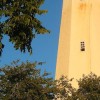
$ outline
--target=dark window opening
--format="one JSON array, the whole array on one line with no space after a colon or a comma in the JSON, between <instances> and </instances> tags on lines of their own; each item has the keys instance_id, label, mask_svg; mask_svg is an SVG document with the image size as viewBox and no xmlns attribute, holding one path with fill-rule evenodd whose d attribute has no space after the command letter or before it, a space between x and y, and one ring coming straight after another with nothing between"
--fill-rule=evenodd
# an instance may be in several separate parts
<instances>
[{"instance_id":1,"label":"dark window opening","mask_svg":"<svg viewBox=\"0 0 100 100\"><path fill-rule=\"evenodd\" d=\"M85 51L85 43L84 42L80 42L81 46L81 51Z\"/></svg>"}]
</instances>

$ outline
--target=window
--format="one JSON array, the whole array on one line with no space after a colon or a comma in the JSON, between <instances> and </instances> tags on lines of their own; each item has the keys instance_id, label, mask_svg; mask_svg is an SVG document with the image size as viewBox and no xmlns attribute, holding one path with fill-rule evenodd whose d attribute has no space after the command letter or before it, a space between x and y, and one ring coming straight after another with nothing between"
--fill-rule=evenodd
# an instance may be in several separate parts
<instances>
[{"instance_id":1,"label":"window","mask_svg":"<svg viewBox=\"0 0 100 100\"><path fill-rule=\"evenodd\" d=\"M84 42L80 42L81 47L81 51L85 51L85 43Z\"/></svg>"}]
</instances>

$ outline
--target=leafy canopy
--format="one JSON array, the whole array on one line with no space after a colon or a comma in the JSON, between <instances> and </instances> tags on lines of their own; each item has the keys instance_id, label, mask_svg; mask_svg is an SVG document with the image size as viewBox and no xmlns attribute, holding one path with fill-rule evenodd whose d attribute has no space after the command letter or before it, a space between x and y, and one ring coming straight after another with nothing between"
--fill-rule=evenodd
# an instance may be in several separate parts
<instances>
[{"instance_id":1,"label":"leafy canopy","mask_svg":"<svg viewBox=\"0 0 100 100\"><path fill-rule=\"evenodd\" d=\"M74 90L71 85L70 82L70 80L66 79L68 78L63 76L58 80L53 80L46 71L42 72L41 71L41 70L35 67L42 64L42 62L37 63L37 62L32 63L28 62L24 63L18 63L18 61L14 61L11 65L7 65L4 67L0 69L0 100L57 100L59 98L63 98L60 100L70 100L71 96Z\"/></svg>"},{"instance_id":2,"label":"leafy canopy","mask_svg":"<svg viewBox=\"0 0 100 100\"><path fill-rule=\"evenodd\" d=\"M50 75L46 72L45 71L42 75L40 69L37 69L36 66L37 65L41 63L32 63L26 62L28 63L22 63L19 65L18 63L14 62L13 65L7 66L6 66L3 68L1 68L0 77L0 100L50 100L55 97L54 96L53 93L56 93L56 90L55 83L52 78L49 78L46 76Z\"/></svg>"},{"instance_id":3,"label":"leafy canopy","mask_svg":"<svg viewBox=\"0 0 100 100\"><path fill-rule=\"evenodd\" d=\"M78 94L82 94L80 95L84 98L80 100L100 100L100 76L98 76L92 73L91 73L87 76L84 75L83 78L80 79L78 83L79 85L79 89L77 91Z\"/></svg>"},{"instance_id":4,"label":"leafy canopy","mask_svg":"<svg viewBox=\"0 0 100 100\"><path fill-rule=\"evenodd\" d=\"M77 89L72 87L71 83L72 79L68 80L67 77L63 76L58 80L52 80L54 79L49 76L48 78L49 73L45 72L42 74L40 69L38 69L35 67L42 64L41 62L37 63L38 62L32 63L29 62L23 63L18 64L17 62L13 62L13 64L9 66L10 65L5 66L5 67L0 69L0 100L100 100L100 77L99 77L92 73L86 76L83 76L78 82L79 88Z\"/></svg>"},{"instance_id":5,"label":"leafy canopy","mask_svg":"<svg viewBox=\"0 0 100 100\"><path fill-rule=\"evenodd\" d=\"M41 10L40 7L44 2L46 0L0 0L0 19L5 17L5 19L3 22L1 19L0 24L0 55L2 52L3 47L4 49L4 44L2 42L3 35L5 35L9 36L9 41L13 43L14 44L14 48L16 49L20 49L21 51L22 52L26 52L24 51L28 50L28 52L32 53L32 49L31 44L33 37L34 39L36 34L40 34L49 33L49 29L48 31L44 26L43 28L41 21L36 18L36 15L39 15L47 13L47 10Z\"/></svg>"}]
</instances>

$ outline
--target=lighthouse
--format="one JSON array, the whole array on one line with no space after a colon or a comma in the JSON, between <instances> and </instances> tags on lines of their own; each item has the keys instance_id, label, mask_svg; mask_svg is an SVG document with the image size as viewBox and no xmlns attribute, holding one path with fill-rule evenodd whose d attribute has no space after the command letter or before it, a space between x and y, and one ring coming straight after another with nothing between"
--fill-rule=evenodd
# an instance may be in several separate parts
<instances>
[{"instance_id":1,"label":"lighthouse","mask_svg":"<svg viewBox=\"0 0 100 100\"><path fill-rule=\"evenodd\" d=\"M76 86L76 84L75 80L77 80L82 77L83 74L87 75L88 74L91 72L95 73L96 75L100 75L100 0L63 0L62 13L60 29L59 41L58 45L57 62L56 67L56 71L55 78L58 79L63 75L68 76L69 80L70 78L74 78L73 84Z\"/></svg>"}]
</instances>

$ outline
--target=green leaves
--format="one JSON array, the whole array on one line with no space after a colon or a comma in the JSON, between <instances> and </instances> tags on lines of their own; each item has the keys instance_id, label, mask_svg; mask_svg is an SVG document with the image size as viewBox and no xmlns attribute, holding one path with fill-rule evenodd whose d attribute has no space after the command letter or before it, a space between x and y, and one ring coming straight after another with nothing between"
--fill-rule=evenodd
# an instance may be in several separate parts
<instances>
[{"instance_id":1,"label":"green leaves","mask_svg":"<svg viewBox=\"0 0 100 100\"><path fill-rule=\"evenodd\" d=\"M1 70L0 75L0 100L51 100L51 99L54 95L53 96L53 91L56 91L54 90L55 88L55 83L52 78L47 78L48 74L46 74L44 73L42 76L40 70L35 67L39 64L35 62L36 63L30 63L28 62L19 64L15 62L13 62L13 64L0 69ZM44 77L44 74L46 75Z\"/></svg>"},{"instance_id":2,"label":"green leaves","mask_svg":"<svg viewBox=\"0 0 100 100\"><path fill-rule=\"evenodd\" d=\"M79 92L83 95L85 96L86 100L100 100L100 77L99 77L96 75L92 73L91 73L87 76L84 75L82 79L80 79L78 83L79 83L79 87L78 92Z\"/></svg>"},{"instance_id":3,"label":"green leaves","mask_svg":"<svg viewBox=\"0 0 100 100\"><path fill-rule=\"evenodd\" d=\"M7 19L3 22L0 23L4 25L3 26L0 30L0 34L8 35L9 37L9 41L13 43L14 45L15 50L20 49L21 52L26 52L27 49L28 51L28 52L32 53L32 50L31 43L36 34L42 34L49 33L50 31L46 29L46 28L42 26L41 21L39 21L36 17L37 13L39 15L47 13L47 10L41 10L40 7L44 2L44 0L4 0L0 1L0 17L5 16L6 18ZM34 31L36 33L33 33L33 29Z\"/></svg>"},{"instance_id":4,"label":"green leaves","mask_svg":"<svg viewBox=\"0 0 100 100\"><path fill-rule=\"evenodd\" d=\"M57 100L58 98L61 100L100 100L100 77L99 77L92 73L86 76L84 76L78 81L79 87L78 89L73 88L71 84L72 79L69 80L67 77L63 76L58 80L53 80L46 71L41 73L41 70L36 68L36 66L41 65L43 62L36 63L38 62L31 63L29 62L23 63L18 63L19 61L14 62L9 66L5 66L5 67L0 69L0 100Z\"/></svg>"},{"instance_id":5,"label":"green leaves","mask_svg":"<svg viewBox=\"0 0 100 100\"><path fill-rule=\"evenodd\" d=\"M3 25L4 24L0 23L0 56L1 56L3 48L4 48L4 44L2 42L3 34L2 36L3 30L2 32Z\"/></svg>"}]
</instances>

